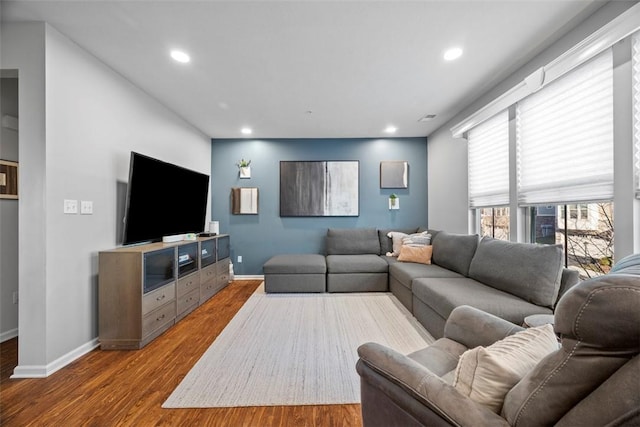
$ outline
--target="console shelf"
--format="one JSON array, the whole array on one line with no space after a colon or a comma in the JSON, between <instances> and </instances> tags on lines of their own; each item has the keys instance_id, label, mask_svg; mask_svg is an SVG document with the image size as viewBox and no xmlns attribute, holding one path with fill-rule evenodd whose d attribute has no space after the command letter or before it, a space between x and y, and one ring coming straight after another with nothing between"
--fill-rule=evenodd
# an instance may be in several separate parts
<instances>
[{"instance_id":1,"label":"console shelf","mask_svg":"<svg viewBox=\"0 0 640 427\"><path fill-rule=\"evenodd\" d=\"M120 248L99 252L99 340L102 350L140 349L164 332L226 286L229 280L229 249L230 239L227 235L200 238L196 241L182 241L175 243L156 243Z\"/></svg>"}]
</instances>

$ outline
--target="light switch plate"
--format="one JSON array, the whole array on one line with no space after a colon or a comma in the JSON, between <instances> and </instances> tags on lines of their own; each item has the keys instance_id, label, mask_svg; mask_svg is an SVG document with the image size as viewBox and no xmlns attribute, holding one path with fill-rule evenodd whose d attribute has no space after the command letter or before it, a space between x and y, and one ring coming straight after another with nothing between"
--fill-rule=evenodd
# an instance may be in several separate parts
<instances>
[{"instance_id":1,"label":"light switch plate","mask_svg":"<svg viewBox=\"0 0 640 427\"><path fill-rule=\"evenodd\" d=\"M84 199L81 203L80 209L80 213L84 215L89 215L93 214L93 202L91 201L84 201Z\"/></svg>"},{"instance_id":2,"label":"light switch plate","mask_svg":"<svg viewBox=\"0 0 640 427\"><path fill-rule=\"evenodd\" d=\"M78 204L77 200L73 200L65 199L64 202L64 213L67 214L77 214L78 212Z\"/></svg>"}]
</instances>

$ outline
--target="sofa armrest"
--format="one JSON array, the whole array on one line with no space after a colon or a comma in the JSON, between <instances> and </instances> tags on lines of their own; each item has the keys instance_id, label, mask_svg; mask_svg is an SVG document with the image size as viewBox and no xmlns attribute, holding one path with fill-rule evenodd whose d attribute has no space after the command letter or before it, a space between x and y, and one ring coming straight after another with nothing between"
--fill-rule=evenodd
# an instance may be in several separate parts
<instances>
[{"instance_id":1,"label":"sofa armrest","mask_svg":"<svg viewBox=\"0 0 640 427\"><path fill-rule=\"evenodd\" d=\"M560 299L567 291L580 282L580 277L578 271L573 269L563 268L562 273L560 286L557 299L556 300L556 304Z\"/></svg>"},{"instance_id":2,"label":"sofa armrest","mask_svg":"<svg viewBox=\"0 0 640 427\"><path fill-rule=\"evenodd\" d=\"M415 419L420 421L421 415L416 409L416 403L429 409L433 414L444 422L452 425L469 426L508 426L506 420L482 405L477 403L457 392L457 390L425 367L412 359L399 353L392 349L376 343L366 343L357 348L360 359L357 365L357 369L362 381L368 381L374 383L382 381L370 378L377 374L385 381L398 386L396 388L378 384L379 393L396 394L389 398ZM363 410L370 409L363 406Z\"/></svg>"},{"instance_id":3,"label":"sofa armrest","mask_svg":"<svg viewBox=\"0 0 640 427\"><path fill-rule=\"evenodd\" d=\"M495 342L524 329L520 326L514 324L508 321L470 306L463 305L455 308L451 313L445 324L444 337L451 339L462 344L468 348L473 348L479 346L488 346Z\"/></svg>"}]
</instances>

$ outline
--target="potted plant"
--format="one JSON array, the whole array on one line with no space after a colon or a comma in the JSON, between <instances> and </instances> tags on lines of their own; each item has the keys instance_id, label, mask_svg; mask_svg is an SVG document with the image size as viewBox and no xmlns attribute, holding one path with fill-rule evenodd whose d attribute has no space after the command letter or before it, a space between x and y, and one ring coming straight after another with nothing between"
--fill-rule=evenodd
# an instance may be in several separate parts
<instances>
[{"instance_id":1,"label":"potted plant","mask_svg":"<svg viewBox=\"0 0 640 427\"><path fill-rule=\"evenodd\" d=\"M240 159L242 160L235 164L239 168L240 174L240 178L250 178L251 174L250 166L251 162L251 160L246 161L245 159Z\"/></svg>"},{"instance_id":2,"label":"potted plant","mask_svg":"<svg viewBox=\"0 0 640 427\"><path fill-rule=\"evenodd\" d=\"M391 208L395 208L397 203L397 195L392 193L389 197L390 203Z\"/></svg>"}]
</instances>

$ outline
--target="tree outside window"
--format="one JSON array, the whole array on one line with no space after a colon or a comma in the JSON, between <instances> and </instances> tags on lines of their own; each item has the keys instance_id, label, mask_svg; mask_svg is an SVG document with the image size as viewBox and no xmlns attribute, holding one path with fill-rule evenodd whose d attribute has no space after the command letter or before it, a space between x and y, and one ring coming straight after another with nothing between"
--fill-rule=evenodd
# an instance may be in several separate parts
<instances>
[{"instance_id":1,"label":"tree outside window","mask_svg":"<svg viewBox=\"0 0 640 427\"><path fill-rule=\"evenodd\" d=\"M543 207L539 206L531 209L532 215L532 224L531 233L533 242L548 244L561 244L565 252L565 266L579 271L580 276L584 279L605 274L610 270L614 258L613 247L614 236L613 215L613 203L609 202L596 203L547 206Z\"/></svg>"},{"instance_id":2,"label":"tree outside window","mask_svg":"<svg viewBox=\"0 0 640 427\"><path fill-rule=\"evenodd\" d=\"M480 232L481 236L488 236L503 240L510 240L510 226L509 207L501 207L499 208L485 208L479 209L480 213L480 224L481 222Z\"/></svg>"}]
</instances>

